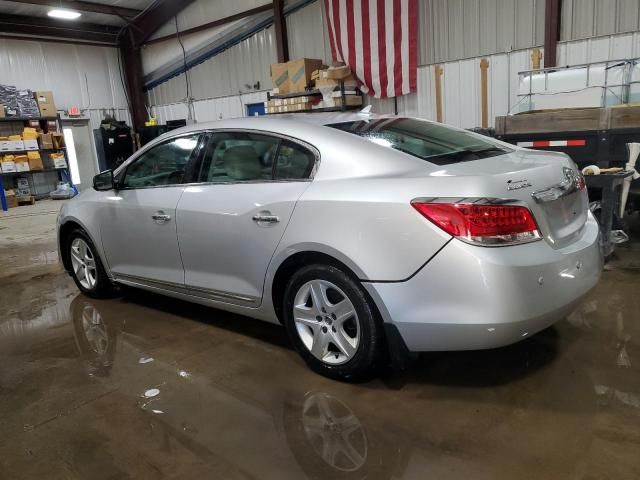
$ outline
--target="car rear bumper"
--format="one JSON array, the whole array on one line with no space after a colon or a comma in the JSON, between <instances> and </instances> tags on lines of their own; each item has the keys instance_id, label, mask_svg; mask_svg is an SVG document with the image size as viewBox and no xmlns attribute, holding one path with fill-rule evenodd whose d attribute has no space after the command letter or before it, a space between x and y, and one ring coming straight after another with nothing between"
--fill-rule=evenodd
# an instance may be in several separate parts
<instances>
[{"instance_id":1,"label":"car rear bumper","mask_svg":"<svg viewBox=\"0 0 640 480\"><path fill-rule=\"evenodd\" d=\"M408 281L389 283L363 283L380 309L385 322L394 323L409 351L467 350L492 348L514 343L547 327L569 314L589 290L596 285L600 277L603 262L598 240L599 228L595 218L590 214L580 237L569 246L555 251L544 241L509 247L490 248L474 246L453 239L424 267Z\"/></svg>"}]
</instances>

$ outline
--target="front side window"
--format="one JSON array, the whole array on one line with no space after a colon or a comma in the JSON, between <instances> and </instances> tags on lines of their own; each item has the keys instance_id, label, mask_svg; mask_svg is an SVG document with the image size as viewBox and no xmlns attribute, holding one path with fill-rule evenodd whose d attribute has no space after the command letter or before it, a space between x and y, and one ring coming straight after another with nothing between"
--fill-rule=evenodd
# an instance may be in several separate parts
<instances>
[{"instance_id":1,"label":"front side window","mask_svg":"<svg viewBox=\"0 0 640 480\"><path fill-rule=\"evenodd\" d=\"M444 165L506 154L514 150L493 141L488 137L483 137L477 134L452 128L441 124L409 118L384 118L372 120L365 120L332 124L328 126L366 138L380 145L398 150L437 165Z\"/></svg>"},{"instance_id":2,"label":"front side window","mask_svg":"<svg viewBox=\"0 0 640 480\"><path fill-rule=\"evenodd\" d=\"M305 148L287 140L267 135L248 132L223 132L213 134L200 171L199 181L210 183L231 183L253 181L287 180L304 179L309 178L315 162L315 156Z\"/></svg>"},{"instance_id":3,"label":"front side window","mask_svg":"<svg viewBox=\"0 0 640 480\"><path fill-rule=\"evenodd\" d=\"M185 180L186 169L193 152L198 143L199 134L175 138L151 148L139 156L132 164L127 167L123 183L124 188L135 188L182 184Z\"/></svg>"}]
</instances>

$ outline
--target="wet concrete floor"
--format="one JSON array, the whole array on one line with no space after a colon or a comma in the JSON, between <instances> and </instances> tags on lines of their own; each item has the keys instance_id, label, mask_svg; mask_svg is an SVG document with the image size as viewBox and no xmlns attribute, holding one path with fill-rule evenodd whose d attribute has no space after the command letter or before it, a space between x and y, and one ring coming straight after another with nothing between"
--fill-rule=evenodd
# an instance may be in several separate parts
<instances>
[{"instance_id":1,"label":"wet concrete floor","mask_svg":"<svg viewBox=\"0 0 640 480\"><path fill-rule=\"evenodd\" d=\"M142 292L100 302L82 296L57 262L54 229L56 203L49 203L28 215L0 219L0 479L120 479L205 478L238 479L640 479L640 248L621 248L602 280L575 313L552 328L514 346L490 351L423 354L407 372L387 373L369 383L350 385L327 380L309 371L287 343L283 328Z\"/></svg>"}]
</instances>

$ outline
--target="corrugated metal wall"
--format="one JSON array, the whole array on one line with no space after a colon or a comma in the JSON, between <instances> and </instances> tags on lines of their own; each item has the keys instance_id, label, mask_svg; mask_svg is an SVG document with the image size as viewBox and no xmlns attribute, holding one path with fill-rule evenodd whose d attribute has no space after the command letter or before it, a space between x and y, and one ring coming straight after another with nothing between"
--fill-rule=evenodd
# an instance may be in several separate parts
<instances>
[{"instance_id":1,"label":"corrugated metal wall","mask_svg":"<svg viewBox=\"0 0 640 480\"><path fill-rule=\"evenodd\" d=\"M266 89L271 88L270 71L270 64L276 61L273 26L241 42L218 55L207 60L188 71L191 92L191 96L197 100L234 95L251 90L256 82L260 83L260 89ZM185 75L181 74L158 86L148 91L148 101L150 105L158 105L169 104L183 101L187 97Z\"/></svg>"},{"instance_id":2,"label":"corrugated metal wall","mask_svg":"<svg viewBox=\"0 0 640 480\"><path fill-rule=\"evenodd\" d=\"M102 110L107 109L119 119L128 120L127 104L119 74L117 51L115 48L24 40L0 39L0 83L14 85L20 88L34 90L48 90L53 92L56 106L59 110L64 110L72 106L79 106L87 117L91 118L93 128L98 128L102 115Z\"/></svg>"},{"instance_id":3,"label":"corrugated metal wall","mask_svg":"<svg viewBox=\"0 0 640 480\"><path fill-rule=\"evenodd\" d=\"M544 12L545 0L420 0L419 5L420 45L419 64L423 65L498 53L542 45L544 40Z\"/></svg>"},{"instance_id":4,"label":"corrugated metal wall","mask_svg":"<svg viewBox=\"0 0 640 480\"><path fill-rule=\"evenodd\" d=\"M562 0L561 40L583 39L589 37L635 31L640 29L640 0Z\"/></svg>"},{"instance_id":5,"label":"corrugated metal wall","mask_svg":"<svg viewBox=\"0 0 640 480\"><path fill-rule=\"evenodd\" d=\"M322 1L318 0L297 11L286 17L288 39L290 58L314 58L321 59L327 62L331 61L331 51L327 31L325 14Z\"/></svg>"}]
</instances>

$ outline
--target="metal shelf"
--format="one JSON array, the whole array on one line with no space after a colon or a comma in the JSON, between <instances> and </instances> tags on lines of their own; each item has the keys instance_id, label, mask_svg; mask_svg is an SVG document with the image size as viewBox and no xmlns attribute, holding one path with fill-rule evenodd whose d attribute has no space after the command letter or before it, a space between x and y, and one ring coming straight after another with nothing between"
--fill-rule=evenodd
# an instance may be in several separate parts
<instances>
[{"instance_id":1,"label":"metal shelf","mask_svg":"<svg viewBox=\"0 0 640 480\"><path fill-rule=\"evenodd\" d=\"M67 147L63 147L59 148L36 149L14 150L0 151L0 155L9 154L26 154L26 152L40 152L57 151L65 149Z\"/></svg>"},{"instance_id":2,"label":"metal shelf","mask_svg":"<svg viewBox=\"0 0 640 480\"><path fill-rule=\"evenodd\" d=\"M55 117L4 117L0 118L0 122L24 122L32 120L57 120L57 117L53 116Z\"/></svg>"},{"instance_id":3,"label":"metal shelf","mask_svg":"<svg viewBox=\"0 0 640 480\"><path fill-rule=\"evenodd\" d=\"M58 168L39 170L34 170L15 172L0 172L0 174L5 175L11 175L30 174L41 173L54 172L58 172L64 170L66 170L67 166L63 168Z\"/></svg>"}]
</instances>

